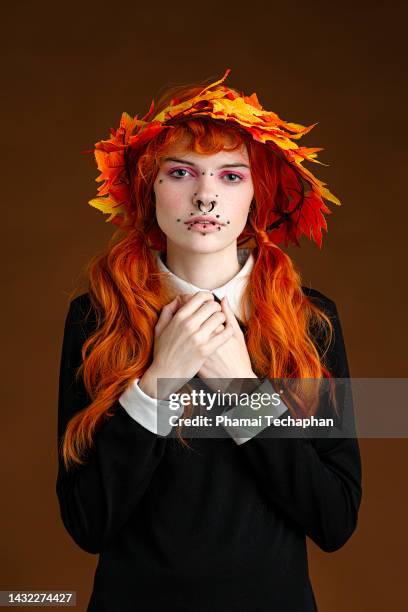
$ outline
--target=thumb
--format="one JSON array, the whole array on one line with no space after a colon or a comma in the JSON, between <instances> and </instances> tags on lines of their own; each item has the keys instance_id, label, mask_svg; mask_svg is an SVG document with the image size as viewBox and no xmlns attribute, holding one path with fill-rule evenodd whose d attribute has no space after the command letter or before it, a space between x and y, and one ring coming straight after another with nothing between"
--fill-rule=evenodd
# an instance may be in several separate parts
<instances>
[{"instance_id":1,"label":"thumb","mask_svg":"<svg viewBox=\"0 0 408 612\"><path fill-rule=\"evenodd\" d=\"M171 320L178 309L180 305L180 299L178 295L174 299L163 307L155 327L155 332L159 334L161 333Z\"/></svg>"}]
</instances>

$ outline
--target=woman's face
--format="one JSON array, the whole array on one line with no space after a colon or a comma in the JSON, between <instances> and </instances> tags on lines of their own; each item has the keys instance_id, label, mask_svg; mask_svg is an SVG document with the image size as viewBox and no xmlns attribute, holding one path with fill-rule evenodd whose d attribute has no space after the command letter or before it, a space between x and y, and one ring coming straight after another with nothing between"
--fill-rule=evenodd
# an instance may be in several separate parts
<instances>
[{"instance_id":1,"label":"woman's face","mask_svg":"<svg viewBox=\"0 0 408 612\"><path fill-rule=\"evenodd\" d=\"M254 191L247 150L244 143L241 148L234 151L223 151L210 155L204 155L186 150L182 143L178 143L167 150L154 184L154 189L156 200L156 215L158 224L169 240L182 249L202 253L217 251L226 247L236 240L245 227ZM203 216L211 222L204 226L193 221L196 216ZM197 207L199 200L203 202L201 210ZM215 201L214 206L210 205L210 201Z\"/></svg>"}]
</instances>

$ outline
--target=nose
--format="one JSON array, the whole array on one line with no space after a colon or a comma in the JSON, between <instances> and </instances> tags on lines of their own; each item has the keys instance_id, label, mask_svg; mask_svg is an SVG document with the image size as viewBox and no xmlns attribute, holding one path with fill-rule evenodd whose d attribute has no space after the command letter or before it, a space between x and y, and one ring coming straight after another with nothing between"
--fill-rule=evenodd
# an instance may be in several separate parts
<instances>
[{"instance_id":1,"label":"nose","mask_svg":"<svg viewBox=\"0 0 408 612\"><path fill-rule=\"evenodd\" d=\"M215 200L213 200L208 203L210 205L209 206L202 208L202 207L204 204L205 203L200 200L198 200L197 203L198 208L204 215L210 212L214 209L216 203Z\"/></svg>"},{"instance_id":2,"label":"nose","mask_svg":"<svg viewBox=\"0 0 408 612\"><path fill-rule=\"evenodd\" d=\"M203 172L198 181L196 188L197 190L195 194L196 200L201 200L205 204L218 197L215 193L215 186L214 179L206 173Z\"/></svg>"},{"instance_id":3,"label":"nose","mask_svg":"<svg viewBox=\"0 0 408 612\"><path fill-rule=\"evenodd\" d=\"M193 197L193 201L196 205L200 211L201 211L205 214L212 211L217 203L216 198L218 194L214 194L199 192L201 193L195 192Z\"/></svg>"}]
</instances>

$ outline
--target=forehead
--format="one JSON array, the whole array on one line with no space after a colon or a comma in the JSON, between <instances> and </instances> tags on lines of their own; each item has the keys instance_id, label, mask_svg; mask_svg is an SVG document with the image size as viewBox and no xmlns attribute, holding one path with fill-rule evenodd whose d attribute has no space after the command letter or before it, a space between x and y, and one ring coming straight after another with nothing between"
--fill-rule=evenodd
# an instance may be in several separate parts
<instances>
[{"instance_id":1,"label":"forehead","mask_svg":"<svg viewBox=\"0 0 408 612\"><path fill-rule=\"evenodd\" d=\"M215 161L218 163L223 163L244 161L248 163L249 159L246 145L244 143L233 151L223 150L216 153L204 154L206 153L201 154L191 149L188 141L180 141L167 147L165 151L164 157L172 157L185 158L193 162L206 160L211 161Z\"/></svg>"}]
</instances>

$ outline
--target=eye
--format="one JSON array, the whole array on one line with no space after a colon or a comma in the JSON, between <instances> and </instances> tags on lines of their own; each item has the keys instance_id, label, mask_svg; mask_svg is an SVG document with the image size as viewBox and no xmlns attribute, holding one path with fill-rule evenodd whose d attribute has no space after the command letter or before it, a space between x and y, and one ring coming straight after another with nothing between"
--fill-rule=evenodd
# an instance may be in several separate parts
<instances>
[{"instance_id":1,"label":"eye","mask_svg":"<svg viewBox=\"0 0 408 612\"><path fill-rule=\"evenodd\" d=\"M173 177L173 178L180 179L187 175L184 175L186 174L180 176L180 175L177 176L173 173L178 172L187 172L187 170L183 168L177 168L169 172L169 175Z\"/></svg>"},{"instance_id":2,"label":"eye","mask_svg":"<svg viewBox=\"0 0 408 612\"><path fill-rule=\"evenodd\" d=\"M241 182L243 180L241 176L235 173L229 172L231 173L227 173L223 176L231 176L235 177L240 180L231 180L227 182L234 182L232 183Z\"/></svg>"}]
</instances>

